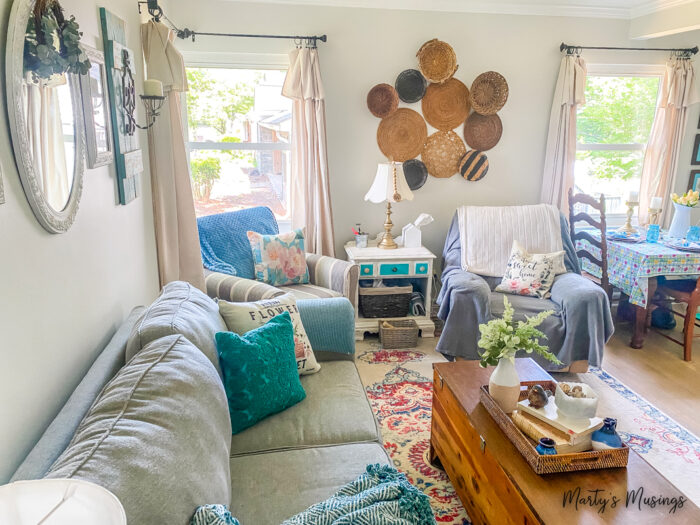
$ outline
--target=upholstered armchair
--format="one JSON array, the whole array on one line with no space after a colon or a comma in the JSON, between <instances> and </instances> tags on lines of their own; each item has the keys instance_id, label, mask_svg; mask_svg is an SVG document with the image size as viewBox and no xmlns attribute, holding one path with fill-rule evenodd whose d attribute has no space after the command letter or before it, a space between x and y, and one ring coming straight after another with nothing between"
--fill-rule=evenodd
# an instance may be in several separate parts
<instances>
[{"instance_id":1,"label":"upholstered armchair","mask_svg":"<svg viewBox=\"0 0 700 525\"><path fill-rule=\"evenodd\" d=\"M548 299L495 292L494 288L501 282L501 277L483 276L463 269L462 243L458 213L454 218L447 236L443 256L442 287L437 301L439 305L438 317L446 322L436 349L447 356L478 360L479 325L503 314L504 294L515 308L515 320L522 320L545 310L555 311L539 328L548 336L544 342L564 365L556 365L538 357L529 355L544 368L551 371L585 372L589 366L600 366L605 344L614 331L608 298L604 290L581 275L566 219L555 211L559 216L559 231L554 233L561 236L562 248L565 252L565 264L567 272L556 276ZM489 225L487 237L490 243L503 243L503 247L509 249L514 239L503 232L508 229L497 222ZM532 224L533 229L542 231L541 224ZM557 215L553 219L556 229Z\"/></svg>"},{"instance_id":2,"label":"upholstered armchair","mask_svg":"<svg viewBox=\"0 0 700 525\"><path fill-rule=\"evenodd\" d=\"M279 234L279 228L271 209L264 207L256 207L248 209L197 218L201 251L205 272L206 291L209 296L235 302L254 301L289 293L300 299L347 297L355 308L358 290L359 267L354 264L330 257L306 253L306 260L309 271L310 283L276 287L254 280L254 264L252 254L246 232L250 230L263 234Z\"/></svg>"}]
</instances>

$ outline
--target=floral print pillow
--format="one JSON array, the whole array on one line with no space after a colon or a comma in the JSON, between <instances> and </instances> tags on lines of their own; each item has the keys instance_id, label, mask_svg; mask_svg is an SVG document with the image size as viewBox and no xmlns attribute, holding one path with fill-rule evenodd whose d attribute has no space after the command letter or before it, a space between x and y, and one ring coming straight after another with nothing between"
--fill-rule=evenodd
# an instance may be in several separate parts
<instances>
[{"instance_id":1,"label":"floral print pillow","mask_svg":"<svg viewBox=\"0 0 700 525\"><path fill-rule=\"evenodd\" d=\"M309 275L305 257L304 236L303 230L298 229L291 232L275 235L266 235L247 230L247 235L251 246L254 262L256 280L275 286L309 283Z\"/></svg>"},{"instance_id":2,"label":"floral print pillow","mask_svg":"<svg viewBox=\"0 0 700 525\"><path fill-rule=\"evenodd\" d=\"M495 291L513 294L545 298L550 297L550 290L553 284L555 276L559 273L559 269L564 267L564 251L542 254L530 254L516 241L514 241L510 258L507 264L506 271L500 284L496 287Z\"/></svg>"}]
</instances>

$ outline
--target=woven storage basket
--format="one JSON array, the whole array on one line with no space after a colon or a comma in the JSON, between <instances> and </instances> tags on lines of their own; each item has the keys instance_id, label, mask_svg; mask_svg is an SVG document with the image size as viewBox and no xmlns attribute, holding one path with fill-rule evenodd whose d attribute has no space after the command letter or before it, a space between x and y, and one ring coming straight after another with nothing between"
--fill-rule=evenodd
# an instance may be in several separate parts
<instances>
[{"instance_id":1,"label":"woven storage basket","mask_svg":"<svg viewBox=\"0 0 700 525\"><path fill-rule=\"evenodd\" d=\"M465 121L463 130L464 138L468 146L475 150L482 151L486 151L497 145L501 138L503 129L501 119L497 114L491 115L482 115L478 113L472 113Z\"/></svg>"},{"instance_id":2,"label":"woven storage basket","mask_svg":"<svg viewBox=\"0 0 700 525\"><path fill-rule=\"evenodd\" d=\"M457 70L458 66L455 52L451 46L445 42L435 39L423 43L417 54L420 70L425 78L429 81L437 83L441 83L446 81L452 77Z\"/></svg>"},{"instance_id":3,"label":"woven storage basket","mask_svg":"<svg viewBox=\"0 0 700 525\"><path fill-rule=\"evenodd\" d=\"M430 175L439 178L446 178L451 176L458 172L460 160L466 152L466 146L460 137L452 131L438 131L427 138L425 146L421 154L421 157Z\"/></svg>"},{"instance_id":4,"label":"woven storage basket","mask_svg":"<svg viewBox=\"0 0 700 525\"><path fill-rule=\"evenodd\" d=\"M414 110L406 108L399 108L387 117L381 120L377 132L377 141L380 149L387 158L396 162L402 162L416 157L420 154L427 137L427 126L422 116Z\"/></svg>"},{"instance_id":5,"label":"woven storage basket","mask_svg":"<svg viewBox=\"0 0 700 525\"><path fill-rule=\"evenodd\" d=\"M484 115L492 115L498 112L505 104L508 98L509 90L506 80L502 75L494 71L488 71L478 76L472 84L470 92L470 101L473 108L477 113Z\"/></svg>"},{"instance_id":6,"label":"woven storage basket","mask_svg":"<svg viewBox=\"0 0 700 525\"><path fill-rule=\"evenodd\" d=\"M383 118L388 116L398 108L399 98L395 88L388 84L384 83L375 85L369 92L367 96L367 104L368 108L373 115L379 118Z\"/></svg>"},{"instance_id":7,"label":"woven storage basket","mask_svg":"<svg viewBox=\"0 0 700 525\"><path fill-rule=\"evenodd\" d=\"M628 462L629 449L624 443L622 448L566 454L546 455L541 455L536 451L534 443L528 439L490 395L487 385L480 388L480 401L501 429L537 474L548 474L619 467L626 467ZM531 386L539 383L546 390L554 391L557 385L554 381L521 382L522 385ZM527 390L521 390L520 400L527 398Z\"/></svg>"},{"instance_id":8,"label":"woven storage basket","mask_svg":"<svg viewBox=\"0 0 700 525\"><path fill-rule=\"evenodd\" d=\"M469 93L467 86L457 79L452 78L441 84L432 83L428 87L422 101L422 110L425 120L436 129L446 131L452 130L465 122L470 110Z\"/></svg>"},{"instance_id":9,"label":"woven storage basket","mask_svg":"<svg viewBox=\"0 0 700 525\"><path fill-rule=\"evenodd\" d=\"M403 287L381 287L377 288L373 287L359 288L359 306L363 317L368 318L406 317L409 311L410 301L413 290L413 286L405 286Z\"/></svg>"},{"instance_id":10,"label":"woven storage basket","mask_svg":"<svg viewBox=\"0 0 700 525\"><path fill-rule=\"evenodd\" d=\"M413 348L417 346L419 332L419 328L415 320L409 319L403 320L379 321L379 336L382 348L387 349Z\"/></svg>"}]
</instances>

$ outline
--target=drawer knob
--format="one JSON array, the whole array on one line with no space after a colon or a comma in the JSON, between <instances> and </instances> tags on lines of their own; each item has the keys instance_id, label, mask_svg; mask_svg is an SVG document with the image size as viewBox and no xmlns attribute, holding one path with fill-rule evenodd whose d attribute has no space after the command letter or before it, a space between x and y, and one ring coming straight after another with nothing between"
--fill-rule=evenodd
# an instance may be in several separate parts
<instances>
[{"instance_id":1,"label":"drawer knob","mask_svg":"<svg viewBox=\"0 0 700 525\"><path fill-rule=\"evenodd\" d=\"M393 274L394 273L398 272L398 268L397 267L393 267L392 270Z\"/></svg>"},{"instance_id":2,"label":"drawer knob","mask_svg":"<svg viewBox=\"0 0 700 525\"><path fill-rule=\"evenodd\" d=\"M370 270L369 268L365 268L364 271L364 273L368 274L369 272L370 274Z\"/></svg>"}]
</instances>

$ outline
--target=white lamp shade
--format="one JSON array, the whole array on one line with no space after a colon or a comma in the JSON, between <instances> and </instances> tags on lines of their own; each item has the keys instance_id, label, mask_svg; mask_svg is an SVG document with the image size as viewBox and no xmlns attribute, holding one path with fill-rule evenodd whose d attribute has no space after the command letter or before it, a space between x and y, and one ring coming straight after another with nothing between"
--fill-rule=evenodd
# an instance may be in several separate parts
<instances>
[{"instance_id":1,"label":"white lamp shade","mask_svg":"<svg viewBox=\"0 0 700 525\"><path fill-rule=\"evenodd\" d=\"M27 525L41 523L45 525L72 525L77 524L126 525L127 521L124 510L117 497L105 488L90 482L74 479L41 479L37 480L20 481L0 486L0 524Z\"/></svg>"},{"instance_id":2,"label":"white lamp shade","mask_svg":"<svg viewBox=\"0 0 700 525\"><path fill-rule=\"evenodd\" d=\"M401 163L379 163L374 181L371 187L365 196L365 200L375 203L390 202L394 203L405 200L413 200L413 194L405 178ZM394 167L396 172L396 191L394 185ZM399 195L401 199L395 199L395 194Z\"/></svg>"}]
</instances>

